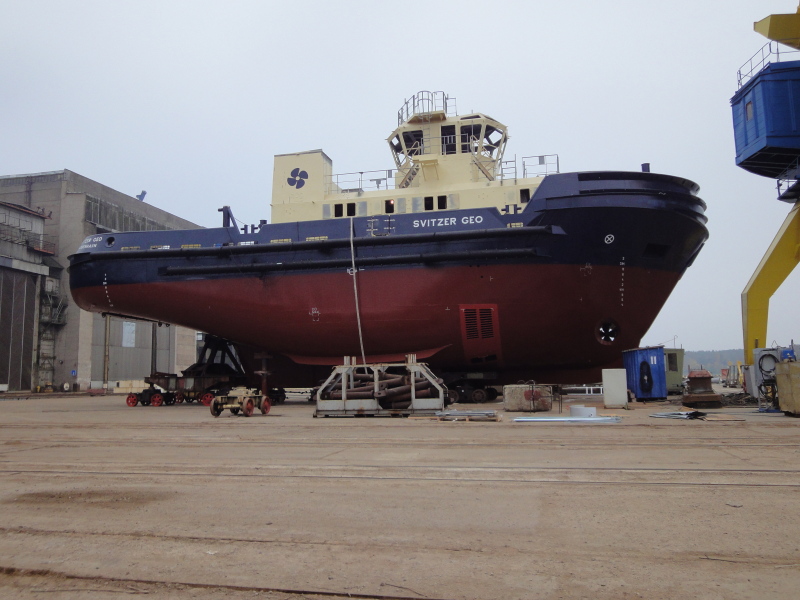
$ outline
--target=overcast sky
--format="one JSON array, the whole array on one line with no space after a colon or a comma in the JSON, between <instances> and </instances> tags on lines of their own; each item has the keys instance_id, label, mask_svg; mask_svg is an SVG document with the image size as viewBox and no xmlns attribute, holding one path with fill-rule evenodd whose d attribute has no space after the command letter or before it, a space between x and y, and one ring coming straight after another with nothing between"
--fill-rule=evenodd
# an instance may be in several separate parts
<instances>
[{"instance_id":1,"label":"overcast sky","mask_svg":"<svg viewBox=\"0 0 800 600\"><path fill-rule=\"evenodd\" d=\"M752 30L753 22L773 13L794 13L794 0L694 0L424 1L420 2L201 0L72 1L0 0L0 176L69 169L132 196L147 189L147 202L204 226L220 225L219 206L230 204L237 219L250 224L269 216L273 155L322 148L333 160L335 174L393 167L385 139L396 125L396 112L404 100L420 90L443 90L456 98L459 113L482 111L508 125L511 138L505 157L558 153L562 171L638 169L648 161L654 171L696 180L708 208L710 239L642 341L644 345L668 342L692 350L742 348L740 294L791 206L776 200L775 182L736 168L729 99L737 89L737 69L768 41ZM768 341L784 345L800 337L800 268L772 299Z\"/></svg>"}]
</instances>

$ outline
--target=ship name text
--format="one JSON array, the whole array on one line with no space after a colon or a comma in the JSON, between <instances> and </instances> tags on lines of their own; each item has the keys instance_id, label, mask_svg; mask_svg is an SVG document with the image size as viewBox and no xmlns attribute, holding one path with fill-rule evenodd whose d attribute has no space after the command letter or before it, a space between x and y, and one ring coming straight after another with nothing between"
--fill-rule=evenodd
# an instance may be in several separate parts
<instances>
[{"instance_id":1,"label":"ship name text","mask_svg":"<svg viewBox=\"0 0 800 600\"><path fill-rule=\"evenodd\" d=\"M457 218L449 217L451 218L442 218L420 219L413 221L413 227L416 228L435 227L452 226L456 225ZM460 219L462 224L479 224L483 222L483 216L479 215L473 215L469 216L465 216Z\"/></svg>"},{"instance_id":2,"label":"ship name text","mask_svg":"<svg viewBox=\"0 0 800 600\"><path fill-rule=\"evenodd\" d=\"M81 250L95 248L97 247L97 243L103 240L103 238L98 236L99 237L87 237L81 245L78 250Z\"/></svg>"}]
</instances>

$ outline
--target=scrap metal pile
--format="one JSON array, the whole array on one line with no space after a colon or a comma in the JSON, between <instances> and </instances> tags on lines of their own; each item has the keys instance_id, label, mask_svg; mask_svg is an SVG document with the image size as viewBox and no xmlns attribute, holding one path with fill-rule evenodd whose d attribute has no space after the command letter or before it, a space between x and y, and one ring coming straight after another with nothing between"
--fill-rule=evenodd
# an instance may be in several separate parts
<instances>
[{"instance_id":1,"label":"scrap metal pile","mask_svg":"<svg viewBox=\"0 0 800 600\"><path fill-rule=\"evenodd\" d=\"M412 384L414 389L415 398L428 398L438 394L438 390L432 389L432 382L425 378L414 377L412 382L412 376L385 372L371 373L362 373L356 372L351 375L356 384L351 387L347 385L347 381L343 378L336 381L321 391L320 398L325 400L358 399L375 399L380 407L384 409L408 409L411 405ZM437 377L436 382L442 384L442 379Z\"/></svg>"},{"instance_id":2,"label":"scrap metal pile","mask_svg":"<svg viewBox=\"0 0 800 600\"><path fill-rule=\"evenodd\" d=\"M358 365L356 360L346 357L345 364L335 367L328 378L313 394L317 402L317 415L326 416L360 414L407 414L440 410L444 407L448 393L440 378L436 377L424 363L417 363L415 355L410 354L405 363L383 363Z\"/></svg>"}]
</instances>

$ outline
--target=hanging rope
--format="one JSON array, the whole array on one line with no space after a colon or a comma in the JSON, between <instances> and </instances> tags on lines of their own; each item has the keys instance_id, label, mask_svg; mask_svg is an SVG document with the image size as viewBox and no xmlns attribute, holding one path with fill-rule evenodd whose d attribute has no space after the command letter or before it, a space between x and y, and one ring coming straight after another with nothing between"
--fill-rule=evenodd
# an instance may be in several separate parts
<instances>
[{"instance_id":1,"label":"hanging rope","mask_svg":"<svg viewBox=\"0 0 800 600\"><path fill-rule=\"evenodd\" d=\"M349 272L353 279L354 293L356 313L360 345L362 361L363 364L366 364L365 352L364 347L362 328L360 314L360 309L357 284L357 270L355 265L354 244L354 222L352 217L350 217L350 239L351 261L351 268Z\"/></svg>"}]
</instances>

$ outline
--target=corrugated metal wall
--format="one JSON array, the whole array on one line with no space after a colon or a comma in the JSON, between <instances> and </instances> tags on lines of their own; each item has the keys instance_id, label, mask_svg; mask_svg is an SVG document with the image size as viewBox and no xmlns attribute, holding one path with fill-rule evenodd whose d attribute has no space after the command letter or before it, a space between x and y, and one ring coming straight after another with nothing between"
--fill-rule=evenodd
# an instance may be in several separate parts
<instances>
[{"instance_id":1,"label":"corrugated metal wall","mask_svg":"<svg viewBox=\"0 0 800 600\"><path fill-rule=\"evenodd\" d=\"M32 383L33 352L35 335L36 276L7 269L0 269L0 383L7 383L10 390L30 390Z\"/></svg>"},{"instance_id":2,"label":"corrugated metal wall","mask_svg":"<svg viewBox=\"0 0 800 600\"><path fill-rule=\"evenodd\" d=\"M152 323L128 320L115 317L111 317L109 344L109 381L141 379L151 373L151 357ZM94 314L91 381L103 382L105 335L105 316ZM172 358L174 341L173 327L157 327L157 370L164 372L174 372L174 366Z\"/></svg>"}]
</instances>

